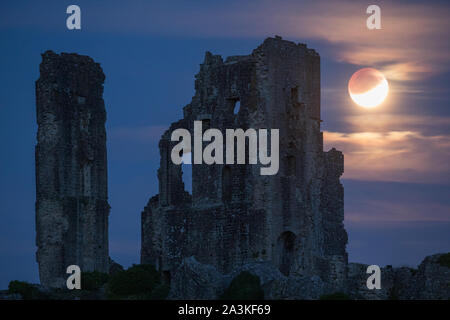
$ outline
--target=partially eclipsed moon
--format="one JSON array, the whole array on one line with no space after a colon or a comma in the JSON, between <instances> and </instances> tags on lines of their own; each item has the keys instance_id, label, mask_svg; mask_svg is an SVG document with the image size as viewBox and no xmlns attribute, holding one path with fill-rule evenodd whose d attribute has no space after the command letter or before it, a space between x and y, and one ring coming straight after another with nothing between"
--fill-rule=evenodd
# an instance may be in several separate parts
<instances>
[{"instance_id":1,"label":"partially eclipsed moon","mask_svg":"<svg viewBox=\"0 0 450 320\"><path fill-rule=\"evenodd\" d=\"M372 108L377 106L383 102L388 95L389 87L387 80L382 73L375 69L371 68L363 68L353 74L349 81L348 87L349 95L356 104L366 108Z\"/></svg>"}]
</instances>

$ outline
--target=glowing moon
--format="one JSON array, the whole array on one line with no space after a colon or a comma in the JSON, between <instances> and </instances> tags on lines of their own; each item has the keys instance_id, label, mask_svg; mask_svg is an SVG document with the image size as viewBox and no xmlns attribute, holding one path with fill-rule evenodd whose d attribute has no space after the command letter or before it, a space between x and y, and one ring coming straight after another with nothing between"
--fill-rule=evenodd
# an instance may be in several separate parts
<instances>
[{"instance_id":1,"label":"glowing moon","mask_svg":"<svg viewBox=\"0 0 450 320\"><path fill-rule=\"evenodd\" d=\"M383 74L377 70L372 68L363 68L354 73L350 79L348 85L349 94L353 101L360 106L367 108L372 108L377 106L383 102L387 96L389 91L389 86L387 81Z\"/></svg>"}]
</instances>

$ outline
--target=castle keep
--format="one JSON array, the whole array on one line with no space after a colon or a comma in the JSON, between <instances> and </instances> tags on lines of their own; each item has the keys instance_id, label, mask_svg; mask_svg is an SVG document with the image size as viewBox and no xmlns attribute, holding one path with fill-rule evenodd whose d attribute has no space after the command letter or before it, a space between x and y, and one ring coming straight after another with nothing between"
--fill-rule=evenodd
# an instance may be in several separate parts
<instances>
[{"instance_id":1,"label":"castle keep","mask_svg":"<svg viewBox=\"0 0 450 320\"><path fill-rule=\"evenodd\" d=\"M343 188L339 180L343 172L343 154L333 149L324 153L322 133L320 129L320 56L303 44L296 44L277 37L267 39L249 55L228 57L225 61L219 56L207 52L195 81L195 95L184 109L184 118L171 125L160 140L159 194L150 199L142 214L142 236L141 263L150 263L170 275L184 259L193 255L200 263L212 265L224 274L246 263L258 261L269 261L285 275L299 275L316 276L340 289L346 281L347 257L346 248L347 234L344 228ZM202 120L203 129L216 128L224 132L228 128L279 129L280 168L277 174L272 176L260 175L260 165L218 165L192 164L192 194L187 192L183 182L181 165L174 165L169 154L176 143L171 141L171 132L178 128L186 128L193 134L193 122ZM239 111L235 113L235 106L240 103Z\"/></svg>"},{"instance_id":2,"label":"castle keep","mask_svg":"<svg viewBox=\"0 0 450 320\"><path fill-rule=\"evenodd\" d=\"M65 286L67 276L66 269L69 265L78 265L82 271L97 271L108 272L108 224L109 206L107 200L107 169L105 124L106 114L103 98L103 84L105 77L99 64L88 57L75 54L56 54L48 50L42 56L42 62L40 66L40 77L36 83L36 100L38 129L36 151L36 229L37 259L41 284L52 287Z\"/></svg>"}]
</instances>

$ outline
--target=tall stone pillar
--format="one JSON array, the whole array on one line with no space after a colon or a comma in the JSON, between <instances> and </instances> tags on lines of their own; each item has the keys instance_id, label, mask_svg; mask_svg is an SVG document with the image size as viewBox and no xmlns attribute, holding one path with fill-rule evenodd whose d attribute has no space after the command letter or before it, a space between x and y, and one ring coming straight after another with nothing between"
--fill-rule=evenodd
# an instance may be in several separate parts
<instances>
[{"instance_id":1,"label":"tall stone pillar","mask_svg":"<svg viewBox=\"0 0 450 320\"><path fill-rule=\"evenodd\" d=\"M40 77L36 82L36 100L38 129L36 151L36 229L37 259L41 284L50 287L64 287L67 276L66 269L69 265L78 265L82 271L96 271L107 272L109 260L108 247L108 225L109 207L107 196L107 163L105 123L106 113L103 98L103 84L105 77L100 65L87 56L63 53L59 55L47 50L42 56L42 62L40 66Z\"/></svg>"}]
</instances>

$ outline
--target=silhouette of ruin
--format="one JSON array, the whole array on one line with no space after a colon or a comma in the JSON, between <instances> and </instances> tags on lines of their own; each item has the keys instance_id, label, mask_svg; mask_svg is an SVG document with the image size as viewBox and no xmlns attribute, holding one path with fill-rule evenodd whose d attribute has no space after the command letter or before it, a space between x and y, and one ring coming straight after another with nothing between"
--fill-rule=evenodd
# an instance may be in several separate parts
<instances>
[{"instance_id":1,"label":"silhouette of ruin","mask_svg":"<svg viewBox=\"0 0 450 320\"><path fill-rule=\"evenodd\" d=\"M42 56L42 62L40 66L40 77L36 82L36 100L38 129L36 151L36 229L37 259L41 284L51 287L65 287L67 275L66 270L69 265L78 265L82 271L108 271L109 258L108 251L108 218L110 208L107 199L107 174L106 133L105 129L106 113L103 98L103 84L105 77L99 64L86 56L63 53L59 55L47 50Z\"/></svg>"},{"instance_id":2,"label":"silhouette of ruin","mask_svg":"<svg viewBox=\"0 0 450 320\"><path fill-rule=\"evenodd\" d=\"M190 103L183 108L184 118L171 125L160 140L159 194L150 199L142 214L142 238L141 263L148 263L169 274L173 273L184 259L192 256L201 263L214 266L220 273L227 273L249 262L267 261L273 264L285 275L317 275L337 289L342 288L346 282L347 255L346 251L347 235L344 226L343 188L339 180L343 172L343 154L337 150L323 151L323 136L320 130L320 56L304 44L298 44L276 37L267 39L249 55L228 57L224 62L221 56L207 52L195 81L195 95ZM171 142L171 134L175 129L184 128L193 133L193 124L197 120L203 121L203 129L216 128L223 132L229 128L280 129L280 168L278 174L271 176L260 175L260 165L226 164L192 164L192 195L185 190L181 165L175 165L170 158L171 150L177 142Z\"/></svg>"}]
</instances>

